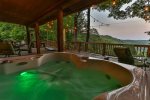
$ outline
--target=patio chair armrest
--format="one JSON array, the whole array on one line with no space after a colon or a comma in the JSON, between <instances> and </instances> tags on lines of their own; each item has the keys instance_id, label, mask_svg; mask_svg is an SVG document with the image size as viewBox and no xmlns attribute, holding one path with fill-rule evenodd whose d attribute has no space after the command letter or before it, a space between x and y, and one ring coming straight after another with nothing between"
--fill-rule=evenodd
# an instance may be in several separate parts
<instances>
[{"instance_id":1,"label":"patio chair armrest","mask_svg":"<svg viewBox=\"0 0 150 100\"><path fill-rule=\"evenodd\" d=\"M134 58L135 63L139 63L145 65L146 64L146 60L148 60L144 57L141 58L141 57L137 58Z\"/></svg>"}]
</instances>

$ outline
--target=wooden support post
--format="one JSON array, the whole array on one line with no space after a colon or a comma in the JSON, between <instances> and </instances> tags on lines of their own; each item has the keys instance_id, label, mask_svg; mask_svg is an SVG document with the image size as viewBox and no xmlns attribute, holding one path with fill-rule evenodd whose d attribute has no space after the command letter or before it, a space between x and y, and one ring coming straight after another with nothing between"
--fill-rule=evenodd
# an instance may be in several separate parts
<instances>
[{"instance_id":1,"label":"wooden support post","mask_svg":"<svg viewBox=\"0 0 150 100\"><path fill-rule=\"evenodd\" d=\"M148 46L147 55L147 57L150 57L150 46Z\"/></svg>"},{"instance_id":2,"label":"wooden support post","mask_svg":"<svg viewBox=\"0 0 150 100\"><path fill-rule=\"evenodd\" d=\"M37 54L40 54L40 37L39 28L39 24L37 22L35 25L35 32L36 42Z\"/></svg>"},{"instance_id":3,"label":"wooden support post","mask_svg":"<svg viewBox=\"0 0 150 100\"><path fill-rule=\"evenodd\" d=\"M90 8L88 8L87 19L87 31L86 42L87 44L85 46L85 51L88 51L88 44L90 37Z\"/></svg>"},{"instance_id":4,"label":"wooden support post","mask_svg":"<svg viewBox=\"0 0 150 100\"><path fill-rule=\"evenodd\" d=\"M74 18L74 42L77 42L77 24L78 22L77 13Z\"/></svg>"},{"instance_id":5,"label":"wooden support post","mask_svg":"<svg viewBox=\"0 0 150 100\"><path fill-rule=\"evenodd\" d=\"M30 47L31 43L31 38L29 30L29 28L30 27L26 26L27 39L28 49L29 49L28 53L31 53L32 52Z\"/></svg>"},{"instance_id":6,"label":"wooden support post","mask_svg":"<svg viewBox=\"0 0 150 100\"><path fill-rule=\"evenodd\" d=\"M87 33L86 42L89 42L90 34L90 8L88 8L87 19Z\"/></svg>"},{"instance_id":7,"label":"wooden support post","mask_svg":"<svg viewBox=\"0 0 150 100\"><path fill-rule=\"evenodd\" d=\"M63 52L64 50L64 43L63 30L63 10L61 9L58 10L57 21L57 42L58 48L58 52Z\"/></svg>"}]
</instances>

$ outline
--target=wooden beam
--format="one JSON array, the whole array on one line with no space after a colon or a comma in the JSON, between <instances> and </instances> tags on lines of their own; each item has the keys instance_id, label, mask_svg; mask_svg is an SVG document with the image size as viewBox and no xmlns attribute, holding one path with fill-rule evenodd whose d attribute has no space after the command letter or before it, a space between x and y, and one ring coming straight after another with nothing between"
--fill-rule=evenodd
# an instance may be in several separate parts
<instances>
[{"instance_id":1,"label":"wooden beam","mask_svg":"<svg viewBox=\"0 0 150 100\"><path fill-rule=\"evenodd\" d=\"M39 24L37 22L35 25L35 32L36 42L37 54L40 54L40 37L39 28Z\"/></svg>"},{"instance_id":2,"label":"wooden beam","mask_svg":"<svg viewBox=\"0 0 150 100\"><path fill-rule=\"evenodd\" d=\"M31 42L31 38L29 30L29 28L30 27L26 26L27 39L28 49L29 49L28 53L31 53L31 47L30 49Z\"/></svg>"},{"instance_id":3,"label":"wooden beam","mask_svg":"<svg viewBox=\"0 0 150 100\"><path fill-rule=\"evenodd\" d=\"M9 22L23 25L27 25L31 27L31 26L37 22L39 23L39 25L46 23L46 22L57 18L57 9L61 6L64 12L64 16L68 15L75 12L82 10L93 5L94 4L100 3L105 1L107 0L37 0L39 1L33 0L23 0L20 2L17 1L19 0L0 0L0 10L1 14L0 15L0 21L7 22ZM41 9L36 9L39 8Z\"/></svg>"},{"instance_id":4,"label":"wooden beam","mask_svg":"<svg viewBox=\"0 0 150 100\"><path fill-rule=\"evenodd\" d=\"M59 1L51 6L47 9L41 14L36 18L29 23L29 25L31 25L35 22L39 22L41 18L44 18L42 17L50 13L61 5L63 5L64 2L65 4L65 0L59 0ZM56 17L56 16L55 15L55 17Z\"/></svg>"},{"instance_id":5,"label":"wooden beam","mask_svg":"<svg viewBox=\"0 0 150 100\"><path fill-rule=\"evenodd\" d=\"M58 10L57 21L57 40L58 48L58 52L63 52L64 50L64 44L63 31L63 10L61 9Z\"/></svg>"}]
</instances>

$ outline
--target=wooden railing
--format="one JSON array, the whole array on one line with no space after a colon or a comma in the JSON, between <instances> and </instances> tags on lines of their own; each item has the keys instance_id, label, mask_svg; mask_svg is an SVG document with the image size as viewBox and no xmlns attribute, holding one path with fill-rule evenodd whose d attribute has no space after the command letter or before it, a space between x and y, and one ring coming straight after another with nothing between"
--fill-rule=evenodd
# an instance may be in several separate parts
<instances>
[{"instance_id":1,"label":"wooden railing","mask_svg":"<svg viewBox=\"0 0 150 100\"><path fill-rule=\"evenodd\" d=\"M135 45L123 44L119 44L103 43L87 42L66 42L65 45L65 51L80 52L87 52L91 53L100 54L104 56L106 55L109 56L115 56L113 49L116 47L129 47L131 51L134 56L147 56L147 52L149 47L150 49L150 45ZM49 46L57 48L57 43L55 42L49 41L47 42L48 46Z\"/></svg>"}]
</instances>

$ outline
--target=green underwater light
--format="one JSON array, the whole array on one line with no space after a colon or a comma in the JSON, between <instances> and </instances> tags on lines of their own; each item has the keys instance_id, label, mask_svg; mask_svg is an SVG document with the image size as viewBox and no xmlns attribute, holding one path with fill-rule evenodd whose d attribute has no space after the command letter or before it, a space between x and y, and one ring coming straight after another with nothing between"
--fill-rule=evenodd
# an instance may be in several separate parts
<instances>
[{"instance_id":1,"label":"green underwater light","mask_svg":"<svg viewBox=\"0 0 150 100\"><path fill-rule=\"evenodd\" d=\"M28 76L28 72L23 72L19 75L24 76Z\"/></svg>"}]
</instances>

